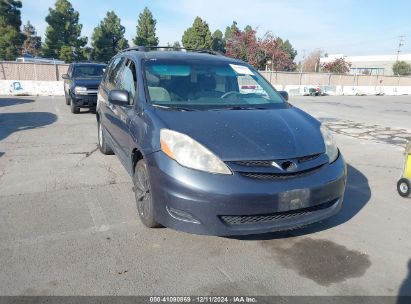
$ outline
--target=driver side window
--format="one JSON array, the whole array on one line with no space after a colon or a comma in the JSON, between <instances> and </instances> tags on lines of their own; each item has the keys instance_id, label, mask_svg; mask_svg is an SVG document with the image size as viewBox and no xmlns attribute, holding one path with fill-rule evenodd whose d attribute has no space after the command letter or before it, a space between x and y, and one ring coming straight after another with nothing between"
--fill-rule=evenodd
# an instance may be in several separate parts
<instances>
[{"instance_id":1,"label":"driver side window","mask_svg":"<svg viewBox=\"0 0 411 304\"><path fill-rule=\"evenodd\" d=\"M120 89L125 90L129 92L130 100L130 104L134 104L134 101L136 93L137 86L136 71L135 65L132 60L127 60L126 64L122 72L122 74L118 87Z\"/></svg>"},{"instance_id":2,"label":"driver side window","mask_svg":"<svg viewBox=\"0 0 411 304\"><path fill-rule=\"evenodd\" d=\"M121 69L122 65L123 61L124 63L124 58L119 57L115 59L110 66L107 76L106 86L109 91L115 89L117 85L119 73Z\"/></svg>"}]
</instances>

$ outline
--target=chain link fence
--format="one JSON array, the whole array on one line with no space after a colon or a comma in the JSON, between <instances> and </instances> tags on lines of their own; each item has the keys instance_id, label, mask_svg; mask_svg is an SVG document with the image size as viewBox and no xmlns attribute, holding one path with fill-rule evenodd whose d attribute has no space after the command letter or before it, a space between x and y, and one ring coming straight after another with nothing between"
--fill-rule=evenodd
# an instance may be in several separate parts
<instances>
[{"instance_id":1,"label":"chain link fence","mask_svg":"<svg viewBox=\"0 0 411 304\"><path fill-rule=\"evenodd\" d=\"M40 81L58 81L62 80L61 75L67 73L68 68L68 64L29 63L14 62L10 62L0 61L0 80L14 80L19 81L23 80Z\"/></svg>"},{"instance_id":2,"label":"chain link fence","mask_svg":"<svg viewBox=\"0 0 411 304\"><path fill-rule=\"evenodd\" d=\"M279 72L261 71L262 75L273 84L285 86L290 85L307 85L330 86L404 86L411 86L411 77L372 75L350 75L340 74L318 73L307 73L285 72Z\"/></svg>"},{"instance_id":3,"label":"chain link fence","mask_svg":"<svg viewBox=\"0 0 411 304\"><path fill-rule=\"evenodd\" d=\"M411 77L386 76L376 75L347 75L339 74L317 73L276 72L262 71L261 74L275 86L302 86L307 85L324 87L349 86L357 87L366 86L394 86L398 87L405 86L411 86ZM0 80L12 80L19 81L23 80L42 81L62 81L61 75L67 73L69 64L53 64L10 62L0 61Z\"/></svg>"}]
</instances>

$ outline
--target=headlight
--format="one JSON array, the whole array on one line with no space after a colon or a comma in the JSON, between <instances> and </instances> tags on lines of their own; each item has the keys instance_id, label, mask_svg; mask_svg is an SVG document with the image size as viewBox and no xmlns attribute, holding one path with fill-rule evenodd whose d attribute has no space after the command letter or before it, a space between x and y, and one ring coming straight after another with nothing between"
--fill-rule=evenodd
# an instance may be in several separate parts
<instances>
[{"instance_id":1,"label":"headlight","mask_svg":"<svg viewBox=\"0 0 411 304\"><path fill-rule=\"evenodd\" d=\"M87 88L85 87L76 86L74 90L75 92L75 94L87 94Z\"/></svg>"},{"instance_id":2,"label":"headlight","mask_svg":"<svg viewBox=\"0 0 411 304\"><path fill-rule=\"evenodd\" d=\"M338 150L335 140L328 128L322 125L321 128L321 132L323 137L326 150L326 154L328 155L330 163L334 162L337 158L339 153Z\"/></svg>"},{"instance_id":3,"label":"headlight","mask_svg":"<svg viewBox=\"0 0 411 304\"><path fill-rule=\"evenodd\" d=\"M187 135L174 131L166 129L161 129L160 134L160 142L162 151L171 158L178 162L180 164L186 167L212 173L224 174L231 175L232 173L230 170L219 158L206 148Z\"/></svg>"}]
</instances>

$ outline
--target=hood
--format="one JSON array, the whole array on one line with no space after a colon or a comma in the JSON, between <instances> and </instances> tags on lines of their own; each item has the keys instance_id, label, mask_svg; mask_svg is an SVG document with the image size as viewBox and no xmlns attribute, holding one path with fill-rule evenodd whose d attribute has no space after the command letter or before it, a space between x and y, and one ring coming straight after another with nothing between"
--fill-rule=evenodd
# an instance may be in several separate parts
<instances>
[{"instance_id":1,"label":"hood","mask_svg":"<svg viewBox=\"0 0 411 304\"><path fill-rule=\"evenodd\" d=\"M82 86L96 88L98 87L102 79L102 77L96 77L94 78L74 78L73 84L77 86Z\"/></svg>"},{"instance_id":2,"label":"hood","mask_svg":"<svg viewBox=\"0 0 411 304\"><path fill-rule=\"evenodd\" d=\"M184 112L164 110L156 110L159 117L168 128L188 135L209 149L224 161L245 160L264 160L293 158L311 155L325 152L324 142L320 130L320 123L314 118L297 108L292 107L287 109L253 110L193 111Z\"/></svg>"}]
</instances>

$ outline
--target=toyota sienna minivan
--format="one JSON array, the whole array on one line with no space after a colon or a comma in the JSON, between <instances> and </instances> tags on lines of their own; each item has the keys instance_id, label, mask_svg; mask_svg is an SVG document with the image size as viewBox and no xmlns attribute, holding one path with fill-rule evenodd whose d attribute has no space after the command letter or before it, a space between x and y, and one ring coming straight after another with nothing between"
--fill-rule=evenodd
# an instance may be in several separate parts
<instances>
[{"instance_id":1,"label":"toyota sienna minivan","mask_svg":"<svg viewBox=\"0 0 411 304\"><path fill-rule=\"evenodd\" d=\"M155 48L137 47L122 51L112 59L103 77L98 93L97 112L99 150L104 154L115 153L133 180L138 214L143 224L148 227L164 226L192 233L218 235L240 235L262 233L298 228L327 218L337 213L342 206L346 180L346 164L330 132L318 121L306 113L290 104L286 92L278 92L251 66L241 61L206 51L161 51Z\"/></svg>"}]
</instances>

